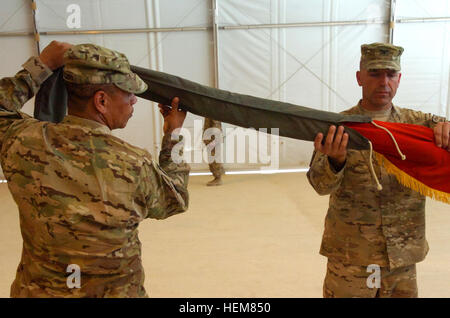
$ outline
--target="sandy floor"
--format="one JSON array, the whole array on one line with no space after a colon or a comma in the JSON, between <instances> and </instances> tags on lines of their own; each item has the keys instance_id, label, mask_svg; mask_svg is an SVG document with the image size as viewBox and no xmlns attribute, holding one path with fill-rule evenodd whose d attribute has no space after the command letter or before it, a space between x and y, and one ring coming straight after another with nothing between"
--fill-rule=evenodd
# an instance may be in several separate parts
<instances>
[{"instance_id":1,"label":"sandy floor","mask_svg":"<svg viewBox=\"0 0 450 318\"><path fill-rule=\"evenodd\" d=\"M146 288L152 297L321 297L326 259L318 254L328 199L317 195L307 182L305 173L269 175L242 175L226 176L224 185L220 187L206 187L205 183L211 177L203 176L191 177L190 187L191 199L189 212L161 221L149 220L140 225L140 236L143 246L143 259L146 272ZM450 206L428 199L427 208L427 237L431 248L426 260L418 265L419 297L450 297ZM0 239L3 243L0 247L0 297L8 297L10 285L14 278L21 251L21 239L16 205L12 199L5 184L0 184L0 198L2 205L0 216Z\"/></svg>"}]
</instances>

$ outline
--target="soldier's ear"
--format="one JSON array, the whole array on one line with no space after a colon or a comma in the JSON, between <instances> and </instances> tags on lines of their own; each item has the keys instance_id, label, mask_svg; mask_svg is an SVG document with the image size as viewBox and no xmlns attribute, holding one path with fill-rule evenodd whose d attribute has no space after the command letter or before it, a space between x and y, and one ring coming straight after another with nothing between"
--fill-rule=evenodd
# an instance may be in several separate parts
<instances>
[{"instance_id":1,"label":"soldier's ear","mask_svg":"<svg viewBox=\"0 0 450 318\"><path fill-rule=\"evenodd\" d=\"M361 72L359 71L356 72L356 77L358 85L361 86L362 86L361 77Z\"/></svg>"},{"instance_id":2,"label":"soldier's ear","mask_svg":"<svg viewBox=\"0 0 450 318\"><path fill-rule=\"evenodd\" d=\"M96 92L93 97L93 102L95 107L100 113L105 114L107 111L107 94L102 90L100 90Z\"/></svg>"}]
</instances>

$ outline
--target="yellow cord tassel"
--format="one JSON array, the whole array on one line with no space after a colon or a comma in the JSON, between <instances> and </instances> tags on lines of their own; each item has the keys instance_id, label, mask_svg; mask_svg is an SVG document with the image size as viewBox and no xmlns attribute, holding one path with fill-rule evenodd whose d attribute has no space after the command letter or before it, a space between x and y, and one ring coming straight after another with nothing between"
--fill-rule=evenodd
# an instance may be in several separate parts
<instances>
[{"instance_id":1,"label":"yellow cord tassel","mask_svg":"<svg viewBox=\"0 0 450 318\"><path fill-rule=\"evenodd\" d=\"M373 152L377 160L385 169L388 173L394 175L400 184L413 190L423 195L427 196L431 198L445 203L450 204L450 193L448 193L431 188L409 175L397 167L381 154L376 152Z\"/></svg>"}]
</instances>

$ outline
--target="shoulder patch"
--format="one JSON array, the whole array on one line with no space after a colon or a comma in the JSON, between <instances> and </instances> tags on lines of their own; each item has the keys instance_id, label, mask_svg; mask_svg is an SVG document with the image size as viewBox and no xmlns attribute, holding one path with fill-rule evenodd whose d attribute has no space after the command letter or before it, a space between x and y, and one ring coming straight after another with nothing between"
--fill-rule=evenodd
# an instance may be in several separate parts
<instances>
[{"instance_id":1,"label":"shoulder patch","mask_svg":"<svg viewBox=\"0 0 450 318\"><path fill-rule=\"evenodd\" d=\"M445 118L435 115L432 116L432 121L433 123L437 123L445 121Z\"/></svg>"}]
</instances>

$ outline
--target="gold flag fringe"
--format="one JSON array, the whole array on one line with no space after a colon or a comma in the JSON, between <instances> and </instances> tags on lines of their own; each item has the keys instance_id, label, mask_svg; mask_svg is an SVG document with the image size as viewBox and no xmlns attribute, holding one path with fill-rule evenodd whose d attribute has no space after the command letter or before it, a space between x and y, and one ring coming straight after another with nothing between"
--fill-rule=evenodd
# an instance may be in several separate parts
<instances>
[{"instance_id":1,"label":"gold flag fringe","mask_svg":"<svg viewBox=\"0 0 450 318\"><path fill-rule=\"evenodd\" d=\"M374 154L377 160L385 169L389 173L395 176L399 183L421 194L448 204L450 204L450 193L448 193L431 188L418 180L409 175L400 169L392 163L384 156L380 153L374 152Z\"/></svg>"}]
</instances>

